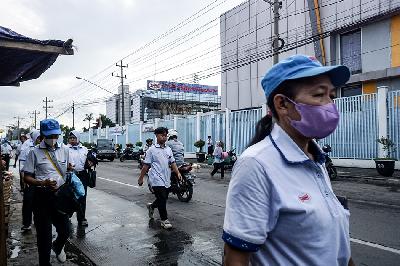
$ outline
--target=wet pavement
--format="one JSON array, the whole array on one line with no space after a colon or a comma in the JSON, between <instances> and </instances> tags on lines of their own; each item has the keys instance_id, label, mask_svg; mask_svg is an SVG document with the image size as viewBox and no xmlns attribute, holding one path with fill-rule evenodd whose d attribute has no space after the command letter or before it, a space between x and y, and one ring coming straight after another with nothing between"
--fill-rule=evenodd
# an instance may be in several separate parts
<instances>
[{"instance_id":1,"label":"wet pavement","mask_svg":"<svg viewBox=\"0 0 400 266\"><path fill-rule=\"evenodd\" d=\"M99 190L90 190L88 205L87 217L89 224L85 234L77 230L74 237L71 241L78 247L98 265L219 265L221 260L220 251L221 243L200 230L191 233L189 228L196 229L192 219L178 217L170 219L173 224L188 223L185 227L176 226L170 231L161 229L159 219L149 220L146 208L130 201ZM169 216L174 216L172 211Z\"/></svg>"},{"instance_id":2,"label":"wet pavement","mask_svg":"<svg viewBox=\"0 0 400 266\"><path fill-rule=\"evenodd\" d=\"M193 198L189 203L180 202L175 195L170 195L167 207L170 220L174 227L170 232L160 228L159 212L155 211L155 220L148 220L146 203L154 200L154 196L148 190L147 186L140 187L136 185L139 172L136 162L128 161L122 162L101 162L97 170L98 179L96 189L88 189L87 218L90 226L86 228L77 228L75 216L72 220L74 231L71 243L77 247L97 265L221 265L223 243L221 236L225 206L225 198L229 182L230 172L222 181L218 173L214 178L209 176L210 168L204 168L193 171L197 175ZM352 254L357 265L396 265L400 259L400 231L397 226L400 219L400 192L387 187L339 180L332 183L336 194L349 197Z\"/></svg>"}]
</instances>

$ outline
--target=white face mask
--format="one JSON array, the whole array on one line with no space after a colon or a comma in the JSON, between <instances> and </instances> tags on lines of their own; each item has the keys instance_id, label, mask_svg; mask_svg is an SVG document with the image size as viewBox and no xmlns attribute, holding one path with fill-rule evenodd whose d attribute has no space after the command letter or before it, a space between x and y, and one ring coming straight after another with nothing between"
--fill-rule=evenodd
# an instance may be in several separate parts
<instances>
[{"instance_id":1,"label":"white face mask","mask_svg":"<svg viewBox=\"0 0 400 266\"><path fill-rule=\"evenodd\" d=\"M44 140L46 144L52 147L57 143L57 139L46 139Z\"/></svg>"}]
</instances>

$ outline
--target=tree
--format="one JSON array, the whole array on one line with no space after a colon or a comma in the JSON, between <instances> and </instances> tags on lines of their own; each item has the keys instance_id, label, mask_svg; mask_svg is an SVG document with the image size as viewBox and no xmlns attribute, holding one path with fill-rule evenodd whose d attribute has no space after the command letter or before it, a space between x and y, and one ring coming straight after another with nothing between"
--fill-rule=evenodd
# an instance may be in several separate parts
<instances>
[{"instance_id":1,"label":"tree","mask_svg":"<svg viewBox=\"0 0 400 266\"><path fill-rule=\"evenodd\" d=\"M93 119L93 113L89 113L91 114L85 114L85 119L84 117L83 121L88 121L89 126L88 129L92 128L91 127L90 125L91 125L90 123Z\"/></svg>"},{"instance_id":2,"label":"tree","mask_svg":"<svg viewBox=\"0 0 400 266\"><path fill-rule=\"evenodd\" d=\"M70 133L73 129L71 126L71 128L68 126L62 125L61 123L60 128L64 136L63 137L63 141L64 143L68 143L68 138Z\"/></svg>"},{"instance_id":3,"label":"tree","mask_svg":"<svg viewBox=\"0 0 400 266\"><path fill-rule=\"evenodd\" d=\"M115 127L116 124L112 122L113 121L109 118L105 116L107 115L101 114L100 115L101 123L101 127L104 128L107 126L111 127Z\"/></svg>"}]
</instances>

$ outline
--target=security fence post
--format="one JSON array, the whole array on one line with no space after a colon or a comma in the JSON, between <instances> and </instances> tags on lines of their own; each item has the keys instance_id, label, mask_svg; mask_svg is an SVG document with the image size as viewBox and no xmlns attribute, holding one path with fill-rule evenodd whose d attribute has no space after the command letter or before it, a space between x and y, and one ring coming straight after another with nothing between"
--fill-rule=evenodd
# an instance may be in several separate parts
<instances>
[{"instance_id":1,"label":"security fence post","mask_svg":"<svg viewBox=\"0 0 400 266\"><path fill-rule=\"evenodd\" d=\"M381 86L377 88L377 106L378 134L378 138L384 137L388 137L388 118L387 105L388 87L386 86ZM378 156L379 158L383 158L387 156L387 151L383 150L383 146L382 145L378 145Z\"/></svg>"}]
</instances>

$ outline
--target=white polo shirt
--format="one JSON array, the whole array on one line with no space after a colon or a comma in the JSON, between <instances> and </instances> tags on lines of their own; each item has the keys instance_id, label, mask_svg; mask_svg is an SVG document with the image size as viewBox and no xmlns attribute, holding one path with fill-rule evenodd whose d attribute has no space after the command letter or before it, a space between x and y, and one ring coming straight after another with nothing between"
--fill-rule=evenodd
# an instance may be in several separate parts
<instances>
[{"instance_id":1,"label":"white polo shirt","mask_svg":"<svg viewBox=\"0 0 400 266\"><path fill-rule=\"evenodd\" d=\"M80 144L81 143L77 144L79 145L73 146L69 144L67 145L69 152L69 159L71 164L74 165L74 170L78 172L83 171L87 156L88 152L88 149Z\"/></svg>"},{"instance_id":2,"label":"white polo shirt","mask_svg":"<svg viewBox=\"0 0 400 266\"><path fill-rule=\"evenodd\" d=\"M24 143L20 145L19 150L19 157L18 155L19 163L19 167L20 171L22 170L25 163L27 157L29 153L34 147L35 146L32 140L33 139L27 139Z\"/></svg>"},{"instance_id":3,"label":"white polo shirt","mask_svg":"<svg viewBox=\"0 0 400 266\"><path fill-rule=\"evenodd\" d=\"M168 188L170 187L170 180L171 172L170 165L175 162L171 148L167 146L162 147L158 144L156 144L147 149L145 159L143 163L148 165L151 167L148 174L149 180L151 186L162 186Z\"/></svg>"},{"instance_id":4,"label":"white polo shirt","mask_svg":"<svg viewBox=\"0 0 400 266\"><path fill-rule=\"evenodd\" d=\"M252 265L347 265L350 258L349 217L349 211L344 209L334 194L324 164L324 155L316 144L315 148L317 155L316 162L312 161L276 123L271 134L260 142L250 147L243 153L235 164L228 190L223 235L223 241L241 250L253 252L250 259Z\"/></svg>"}]
</instances>

